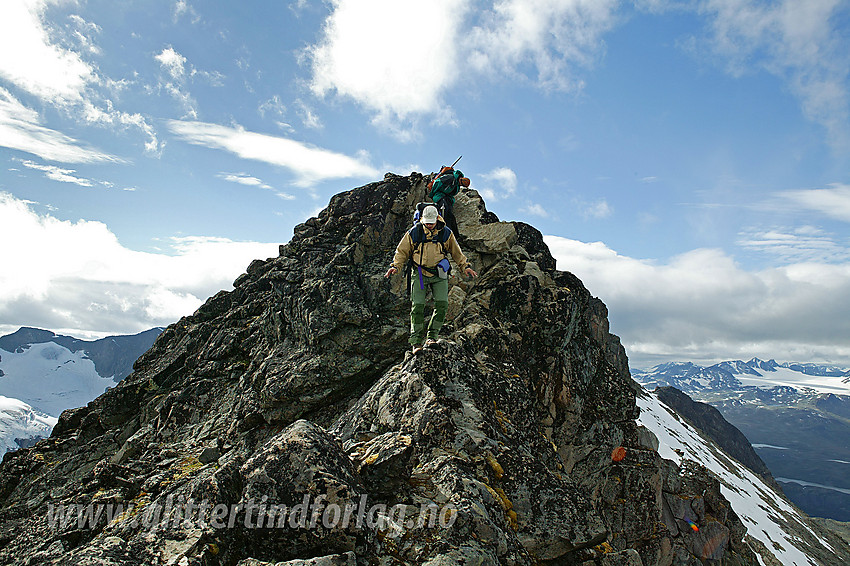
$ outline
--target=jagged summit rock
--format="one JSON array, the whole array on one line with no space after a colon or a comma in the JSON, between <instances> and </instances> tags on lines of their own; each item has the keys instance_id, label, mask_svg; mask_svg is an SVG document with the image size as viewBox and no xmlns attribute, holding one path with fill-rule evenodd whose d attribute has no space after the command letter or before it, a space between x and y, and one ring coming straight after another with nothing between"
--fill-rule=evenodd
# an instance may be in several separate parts
<instances>
[{"instance_id":1,"label":"jagged summit rock","mask_svg":"<svg viewBox=\"0 0 850 566\"><path fill-rule=\"evenodd\" d=\"M757 564L755 556L742 540L744 528L706 471L661 460L654 436L637 425L636 391L619 338L609 333L606 308L571 273L559 271L539 232L528 224L498 221L475 191L463 190L455 205L462 247L481 276L474 280L452 280L449 312L442 340L413 358L407 351L408 302L402 277L383 279L394 247L410 225L412 207L426 196L424 177L388 175L383 180L335 196L319 215L300 225L276 258L254 261L229 291L212 296L196 313L167 328L126 379L87 406L63 413L50 438L7 456L0 469L0 564L59 564L534 564L657 565L722 559L724 564ZM392 508L413 513L430 506L440 511L438 524L379 520ZM188 501L206 505L181 521L170 520L168 513ZM93 510L90 522L80 525L71 504ZM336 511L353 510L351 522L334 521ZM700 531L688 529L683 517L691 517ZM112 516L96 512L111 504ZM58 508L69 513L57 522ZM352 520L362 511L366 523Z\"/></svg>"}]
</instances>

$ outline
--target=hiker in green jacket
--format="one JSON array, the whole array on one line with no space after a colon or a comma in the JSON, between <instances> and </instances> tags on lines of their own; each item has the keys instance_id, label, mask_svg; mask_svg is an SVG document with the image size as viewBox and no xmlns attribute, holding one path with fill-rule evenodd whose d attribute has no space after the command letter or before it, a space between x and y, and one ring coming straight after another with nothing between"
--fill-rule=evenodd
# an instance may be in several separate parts
<instances>
[{"instance_id":1,"label":"hiker in green jacket","mask_svg":"<svg viewBox=\"0 0 850 566\"><path fill-rule=\"evenodd\" d=\"M409 341L415 354L422 350L423 345L429 345L435 341L444 322L448 305L448 273L451 269L448 259L449 254L460 270L470 277L477 276L460 248L454 235L439 215L435 206L429 205L423 209L421 221L406 233L398 245L391 266L385 274L387 278L403 269L410 258L413 261L414 275L411 279L411 333ZM427 342L425 342L426 330L424 316L426 297L429 287L434 299L434 311L427 326Z\"/></svg>"},{"instance_id":2,"label":"hiker in green jacket","mask_svg":"<svg viewBox=\"0 0 850 566\"><path fill-rule=\"evenodd\" d=\"M471 181L464 176L462 171L453 168L449 166L443 166L437 176L428 184L429 192L429 196L437 208L440 215L454 234L459 235L458 229L453 210L454 202L454 198L458 193L461 186L469 187Z\"/></svg>"}]
</instances>

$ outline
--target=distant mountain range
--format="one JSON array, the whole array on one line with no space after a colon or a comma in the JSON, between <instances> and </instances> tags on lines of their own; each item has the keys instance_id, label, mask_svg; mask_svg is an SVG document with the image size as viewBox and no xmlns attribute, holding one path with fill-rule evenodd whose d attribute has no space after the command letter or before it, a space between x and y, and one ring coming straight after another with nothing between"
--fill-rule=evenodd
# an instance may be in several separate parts
<instances>
[{"instance_id":1,"label":"distant mountain range","mask_svg":"<svg viewBox=\"0 0 850 566\"><path fill-rule=\"evenodd\" d=\"M703 391L742 390L748 387L757 387L761 389L772 389L778 387L790 387L801 393L830 393L850 396L850 368L810 363L787 362L781 364L772 359L767 361L753 358L747 362L738 360L721 362L710 366L702 366L689 362L672 362L659 365L647 370L631 370L633 378L647 387L662 386L671 386L688 393L698 393Z\"/></svg>"},{"instance_id":2,"label":"distant mountain range","mask_svg":"<svg viewBox=\"0 0 850 566\"><path fill-rule=\"evenodd\" d=\"M23 353L35 344L53 343L73 353L81 351L85 353L85 357L93 362L96 372L100 377L112 379L116 383L130 374L135 359L150 347L163 328L155 328L133 335L117 335L91 341L56 334L50 331L22 326L18 331L0 338L0 349L12 353Z\"/></svg>"},{"instance_id":3,"label":"distant mountain range","mask_svg":"<svg viewBox=\"0 0 850 566\"><path fill-rule=\"evenodd\" d=\"M158 327L135 335L119 335L91 341L56 334L47 330L23 327L14 333L0 337L0 456L9 450L27 446L48 435L62 410L83 406L131 373L133 364L140 355L148 350L163 329Z\"/></svg>"},{"instance_id":4,"label":"distant mountain range","mask_svg":"<svg viewBox=\"0 0 850 566\"><path fill-rule=\"evenodd\" d=\"M810 515L850 522L850 369L828 364L790 362L780 363L754 358L746 362L737 360L703 366L689 362L666 363L647 370L632 370L632 377L648 389L674 387L686 393L695 400L710 404L745 435L790 499Z\"/></svg>"}]
</instances>

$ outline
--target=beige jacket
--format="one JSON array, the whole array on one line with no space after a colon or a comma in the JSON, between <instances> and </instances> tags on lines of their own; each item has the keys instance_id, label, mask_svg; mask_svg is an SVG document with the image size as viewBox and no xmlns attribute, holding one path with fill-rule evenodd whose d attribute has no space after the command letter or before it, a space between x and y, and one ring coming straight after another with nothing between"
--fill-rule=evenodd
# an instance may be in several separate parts
<instances>
[{"instance_id":1,"label":"beige jacket","mask_svg":"<svg viewBox=\"0 0 850 566\"><path fill-rule=\"evenodd\" d=\"M445 225L443 218L438 216L438 220L433 231L422 225L425 232L425 239L414 253L414 244L409 230L398 244L393 260L392 266L401 271L405 266L409 258L413 255L413 262L415 266L422 266L425 276L436 276L436 264L444 258L443 245L461 272L470 266L466 257L462 252L453 233L451 233L444 245L436 241L428 241L436 236Z\"/></svg>"}]
</instances>

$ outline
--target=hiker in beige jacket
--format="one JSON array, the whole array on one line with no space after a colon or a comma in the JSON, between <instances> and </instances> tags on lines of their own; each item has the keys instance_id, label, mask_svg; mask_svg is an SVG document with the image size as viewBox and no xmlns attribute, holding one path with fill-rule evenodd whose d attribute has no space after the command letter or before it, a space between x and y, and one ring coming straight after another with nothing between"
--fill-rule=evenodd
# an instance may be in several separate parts
<instances>
[{"instance_id":1,"label":"hiker in beige jacket","mask_svg":"<svg viewBox=\"0 0 850 566\"><path fill-rule=\"evenodd\" d=\"M466 257L461 250L454 235L439 215L435 206L429 205L423 209L421 222L408 231L397 246L391 267L386 272L385 277L389 277L403 269L410 258L413 263L414 275L411 279L411 335L409 340L415 354L421 351L425 337L424 311L427 293L430 287L434 300L434 311L428 324L426 345L435 341L444 322L448 304L448 273L450 269L448 259L449 254L460 270L470 277L476 277L477 273L471 267ZM423 231L417 234L417 230Z\"/></svg>"}]
</instances>

